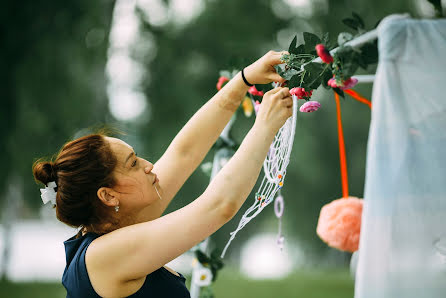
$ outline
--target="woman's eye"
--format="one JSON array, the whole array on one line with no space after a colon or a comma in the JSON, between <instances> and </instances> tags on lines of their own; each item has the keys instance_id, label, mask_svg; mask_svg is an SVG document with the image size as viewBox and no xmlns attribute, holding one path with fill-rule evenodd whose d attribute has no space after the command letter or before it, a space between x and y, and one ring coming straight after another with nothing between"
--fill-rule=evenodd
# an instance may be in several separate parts
<instances>
[{"instance_id":1,"label":"woman's eye","mask_svg":"<svg viewBox=\"0 0 446 298\"><path fill-rule=\"evenodd\" d=\"M132 167L136 166L137 162L137 160L136 160L132 163Z\"/></svg>"}]
</instances>

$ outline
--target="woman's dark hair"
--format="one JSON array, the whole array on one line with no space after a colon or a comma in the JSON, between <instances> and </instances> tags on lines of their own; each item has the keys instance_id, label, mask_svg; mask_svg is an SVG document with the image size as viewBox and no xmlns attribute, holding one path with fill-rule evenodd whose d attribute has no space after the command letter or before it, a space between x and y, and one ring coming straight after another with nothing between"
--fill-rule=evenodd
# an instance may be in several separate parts
<instances>
[{"instance_id":1,"label":"woman's dark hair","mask_svg":"<svg viewBox=\"0 0 446 298\"><path fill-rule=\"evenodd\" d=\"M88 232L104 233L104 224L115 224L114 220L110 213L110 207L105 206L97 196L97 192L100 187L113 187L115 183L113 172L117 164L117 160L110 147L109 142L105 139L106 135L101 133L97 133L81 137L69 142L64 145L53 161L45 161L41 159L37 160L33 165L33 172L35 180L46 185L51 181L55 181L57 185L56 207L56 215L59 220L73 227L85 228Z\"/></svg>"}]
</instances>

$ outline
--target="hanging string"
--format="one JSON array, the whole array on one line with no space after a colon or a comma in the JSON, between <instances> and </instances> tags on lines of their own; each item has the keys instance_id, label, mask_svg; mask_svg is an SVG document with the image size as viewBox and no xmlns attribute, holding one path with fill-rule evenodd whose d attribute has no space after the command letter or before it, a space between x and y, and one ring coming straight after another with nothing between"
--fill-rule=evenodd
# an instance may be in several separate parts
<instances>
[{"instance_id":1,"label":"hanging string","mask_svg":"<svg viewBox=\"0 0 446 298\"><path fill-rule=\"evenodd\" d=\"M347 198L349 196L348 183L347 164L346 159L345 144L342 124L341 111L339 96L335 91L334 93L336 104L337 116L337 120L338 136L339 146L340 164L341 172L342 190L343 198ZM371 102L352 89L348 89L343 91L348 94L360 102L368 105L371 110L372 106Z\"/></svg>"}]
</instances>

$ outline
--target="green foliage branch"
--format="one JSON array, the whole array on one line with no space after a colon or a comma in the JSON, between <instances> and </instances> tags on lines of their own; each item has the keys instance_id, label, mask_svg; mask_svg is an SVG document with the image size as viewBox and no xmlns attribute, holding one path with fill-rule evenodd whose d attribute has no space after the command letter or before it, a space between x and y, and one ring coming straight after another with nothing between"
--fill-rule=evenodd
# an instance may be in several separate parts
<instances>
[{"instance_id":1,"label":"green foliage branch","mask_svg":"<svg viewBox=\"0 0 446 298\"><path fill-rule=\"evenodd\" d=\"M327 83L333 76L338 86L342 86L343 82L355 74L358 68L367 69L369 65L378 63L378 56L377 41L371 41L366 43L359 48L354 48L347 45L347 42L365 33L366 32L364 20L357 14L353 12L351 17L341 20L346 26L355 31L354 34L347 32L341 32L338 36L336 43L332 43L328 33L324 33L321 37L309 32L303 32L303 44L297 45L297 36L294 37L289 46L288 53L282 56L282 60L285 64L284 66L276 65L276 70L287 82L288 88L300 87L308 91L316 89L321 85L327 89L332 88ZM338 47L337 51L333 56L333 63L327 64L312 62L318 57L315 47L319 44L323 44L328 51ZM333 88L333 90L344 97L343 91L339 88Z\"/></svg>"}]
</instances>

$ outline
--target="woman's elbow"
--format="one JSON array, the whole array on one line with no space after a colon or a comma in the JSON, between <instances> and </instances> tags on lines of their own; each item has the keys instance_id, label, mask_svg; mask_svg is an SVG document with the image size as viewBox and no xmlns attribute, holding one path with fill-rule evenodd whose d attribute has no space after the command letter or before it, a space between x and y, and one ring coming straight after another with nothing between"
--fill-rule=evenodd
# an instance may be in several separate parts
<instances>
[{"instance_id":1,"label":"woman's elbow","mask_svg":"<svg viewBox=\"0 0 446 298\"><path fill-rule=\"evenodd\" d=\"M221 202L220 210L220 214L225 223L232 219L235 215L237 212L239 208L236 202L228 200Z\"/></svg>"}]
</instances>

